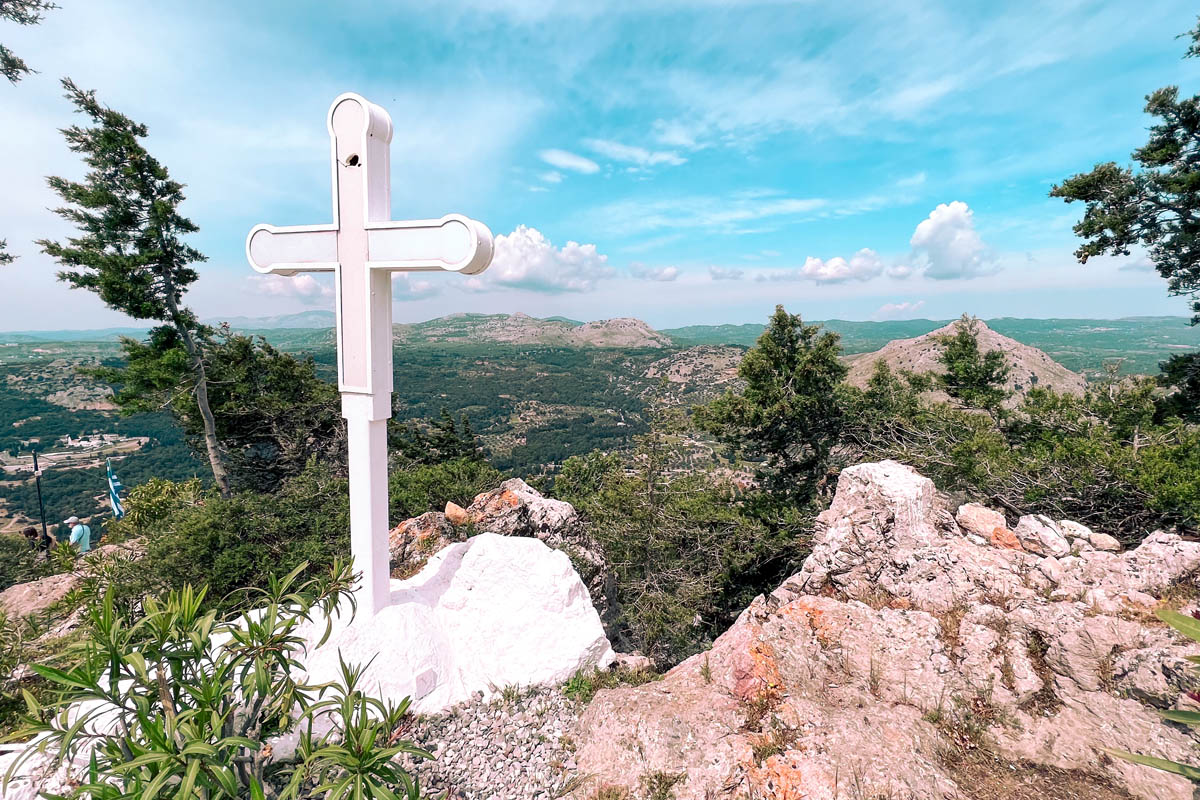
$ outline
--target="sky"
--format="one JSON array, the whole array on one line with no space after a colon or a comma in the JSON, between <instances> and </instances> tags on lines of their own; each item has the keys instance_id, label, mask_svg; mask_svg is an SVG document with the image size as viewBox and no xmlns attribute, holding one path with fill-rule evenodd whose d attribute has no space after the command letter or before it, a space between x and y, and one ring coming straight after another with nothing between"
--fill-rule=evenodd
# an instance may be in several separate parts
<instances>
[{"instance_id":1,"label":"sky","mask_svg":"<svg viewBox=\"0 0 1200 800\"><path fill-rule=\"evenodd\" d=\"M209 257L186 299L202 318L259 317L334 307L331 278L256 276L244 259L244 237L255 223L312 224L331 220L326 112L334 96L355 90L392 115L392 209L394 219L425 219L459 212L486 222L497 238L496 260L483 275L423 274L394 280L394 319L404 323L462 311L596 319L635 315L655 326L763 322L777 303L810 319L946 319L966 312L982 317L1113 317L1188 313L1141 254L1077 264L1072 228L1083 209L1047 197L1054 183L1103 161L1125 162L1146 137L1145 94L1165 84L1200 92L1200 60L1185 60L1179 35L1195 25L1194 4L1169 0L1102 2L1059 0L1006 3L861 0L852 3L694 0L454 0L403 2L61 0L40 26L0 25L0 40L40 72L12 86L0 81L0 232L18 261L0 269L0 330L96 328L131 324L88 292L66 288L33 240L69 236L44 177L81 177L84 169L57 131L74 120L57 82L64 75L150 128L147 146L187 188L181 211L201 228L190 241Z\"/></svg>"}]
</instances>

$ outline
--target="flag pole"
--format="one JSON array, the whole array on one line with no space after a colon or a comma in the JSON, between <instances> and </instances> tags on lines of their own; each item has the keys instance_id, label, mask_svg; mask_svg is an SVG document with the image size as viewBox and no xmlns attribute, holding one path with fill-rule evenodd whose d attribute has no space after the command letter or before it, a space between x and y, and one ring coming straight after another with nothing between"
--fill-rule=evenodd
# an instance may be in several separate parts
<instances>
[{"instance_id":1,"label":"flag pole","mask_svg":"<svg viewBox=\"0 0 1200 800\"><path fill-rule=\"evenodd\" d=\"M33 457L33 466L41 520L43 539L48 538L46 521L40 481L41 470L39 469L37 451L33 449L32 453Z\"/></svg>"}]
</instances>

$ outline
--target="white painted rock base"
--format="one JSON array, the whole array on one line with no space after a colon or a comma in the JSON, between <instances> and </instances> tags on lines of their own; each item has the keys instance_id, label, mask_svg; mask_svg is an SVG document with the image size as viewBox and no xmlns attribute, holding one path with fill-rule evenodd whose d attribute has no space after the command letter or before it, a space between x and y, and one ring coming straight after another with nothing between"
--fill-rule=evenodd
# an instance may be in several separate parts
<instances>
[{"instance_id":1,"label":"white painted rock base","mask_svg":"<svg viewBox=\"0 0 1200 800\"><path fill-rule=\"evenodd\" d=\"M329 640L305 659L310 682L336 681L339 677L338 654L348 663L369 664L362 689L369 694L396 702L411 696L414 712L433 713L467 701L478 691L489 699L511 685L523 687L563 683L580 669L607 667L615 657L586 589L567 556L536 539L484 533L439 551L414 578L391 581L391 604L369 619L359 618L348 626L339 619ZM316 621L313 637L324 633L324 620Z\"/></svg>"}]
</instances>

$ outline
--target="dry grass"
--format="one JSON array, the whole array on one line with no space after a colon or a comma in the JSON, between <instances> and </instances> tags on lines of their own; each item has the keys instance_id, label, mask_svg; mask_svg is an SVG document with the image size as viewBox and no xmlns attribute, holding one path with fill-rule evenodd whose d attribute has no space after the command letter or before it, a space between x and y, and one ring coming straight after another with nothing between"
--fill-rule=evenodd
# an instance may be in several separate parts
<instances>
[{"instance_id":1,"label":"dry grass","mask_svg":"<svg viewBox=\"0 0 1200 800\"><path fill-rule=\"evenodd\" d=\"M960 788L953 800L1131 800L1131 796L1115 787L1107 780L1079 772L1062 770L1024 763L1003 761L985 753L950 766L951 776Z\"/></svg>"}]
</instances>

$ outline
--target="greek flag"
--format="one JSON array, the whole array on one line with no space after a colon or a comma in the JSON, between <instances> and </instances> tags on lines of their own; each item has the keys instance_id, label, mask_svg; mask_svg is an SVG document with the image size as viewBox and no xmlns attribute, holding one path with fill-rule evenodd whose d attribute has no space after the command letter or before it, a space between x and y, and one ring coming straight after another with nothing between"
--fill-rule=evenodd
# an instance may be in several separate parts
<instances>
[{"instance_id":1,"label":"greek flag","mask_svg":"<svg viewBox=\"0 0 1200 800\"><path fill-rule=\"evenodd\" d=\"M109 499L113 514L115 519L120 519L125 515L125 511L120 496L123 487L120 481L113 471L111 464L111 459L106 460L107 468L107 474L109 489Z\"/></svg>"}]
</instances>

